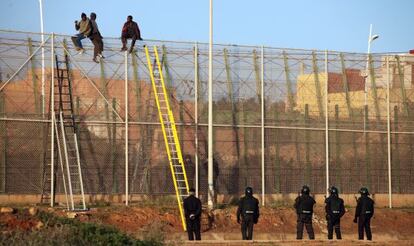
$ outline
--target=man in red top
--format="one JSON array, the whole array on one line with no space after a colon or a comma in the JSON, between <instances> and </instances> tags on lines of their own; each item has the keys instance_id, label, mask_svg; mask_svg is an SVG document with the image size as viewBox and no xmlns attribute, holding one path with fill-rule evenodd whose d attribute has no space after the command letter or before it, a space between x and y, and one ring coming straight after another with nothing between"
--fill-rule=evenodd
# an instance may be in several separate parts
<instances>
[{"instance_id":1,"label":"man in red top","mask_svg":"<svg viewBox=\"0 0 414 246\"><path fill-rule=\"evenodd\" d=\"M123 46L121 50L122 51L126 51L127 49L127 39L132 39L131 46L129 52L131 53L133 50L135 43L136 40L142 40L140 32L140 30L137 23L131 20L134 18L130 15L127 18L127 23L126 21L122 29L122 35L121 37Z\"/></svg>"}]
</instances>

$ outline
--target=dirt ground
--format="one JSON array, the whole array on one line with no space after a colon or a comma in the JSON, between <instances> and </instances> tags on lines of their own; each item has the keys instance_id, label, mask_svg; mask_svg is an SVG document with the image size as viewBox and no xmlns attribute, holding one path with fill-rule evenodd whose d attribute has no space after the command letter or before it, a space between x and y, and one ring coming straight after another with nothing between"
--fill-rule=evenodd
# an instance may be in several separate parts
<instances>
[{"instance_id":1,"label":"dirt ground","mask_svg":"<svg viewBox=\"0 0 414 246\"><path fill-rule=\"evenodd\" d=\"M148 206L144 207L136 206L125 207L121 206L110 206L106 207L94 208L87 212L77 213L75 219L86 222L92 222L102 224L111 225L132 236L139 238L148 233L159 234L167 241L185 244L186 234L182 231L181 222L178 214L178 210L172 207L166 207ZM296 221L296 215L292 208L279 207L281 208L261 208L259 222L254 229L254 237L257 245L273 245L288 244L301 245L305 243L309 245L319 245L326 241L326 222L324 218L324 212L322 207L316 208L313 224L317 240L309 244L309 241L299 242L295 241ZM372 223L373 238L376 245L391 245L397 242L401 245L414 245L414 209L395 209L377 208ZM241 239L240 226L236 221L236 207L229 207L208 212L204 209L202 217L202 239L207 240L196 245L243 245L242 241L233 241ZM39 226L39 220L29 214L27 210L21 210L17 213L0 213L0 227L2 231L7 231L19 229L24 230L32 230ZM351 243L356 245L357 232L356 224L352 223L354 210L350 208L341 221L341 227L344 239L342 243L338 242L332 243L344 245ZM61 209L53 209L41 208L62 216L68 216L68 213Z\"/></svg>"}]
</instances>

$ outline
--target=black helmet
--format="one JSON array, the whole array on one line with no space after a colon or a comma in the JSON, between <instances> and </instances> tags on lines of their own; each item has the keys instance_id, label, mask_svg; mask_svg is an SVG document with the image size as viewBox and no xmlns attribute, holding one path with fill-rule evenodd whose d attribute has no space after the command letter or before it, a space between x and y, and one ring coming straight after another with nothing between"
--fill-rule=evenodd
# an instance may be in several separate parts
<instances>
[{"instance_id":1,"label":"black helmet","mask_svg":"<svg viewBox=\"0 0 414 246\"><path fill-rule=\"evenodd\" d=\"M304 194L309 195L310 191L310 188L306 185L304 185L301 190L301 194Z\"/></svg>"},{"instance_id":2,"label":"black helmet","mask_svg":"<svg viewBox=\"0 0 414 246\"><path fill-rule=\"evenodd\" d=\"M367 188L366 187L362 187L359 191L359 192L361 195L365 195L368 196L369 194L369 192Z\"/></svg>"},{"instance_id":3,"label":"black helmet","mask_svg":"<svg viewBox=\"0 0 414 246\"><path fill-rule=\"evenodd\" d=\"M246 187L245 191L245 195L248 196L249 196L253 195L253 191L252 187Z\"/></svg>"},{"instance_id":4,"label":"black helmet","mask_svg":"<svg viewBox=\"0 0 414 246\"><path fill-rule=\"evenodd\" d=\"M332 195L338 195L338 193L339 193L337 188L334 186L333 186L329 188L329 193Z\"/></svg>"}]
</instances>

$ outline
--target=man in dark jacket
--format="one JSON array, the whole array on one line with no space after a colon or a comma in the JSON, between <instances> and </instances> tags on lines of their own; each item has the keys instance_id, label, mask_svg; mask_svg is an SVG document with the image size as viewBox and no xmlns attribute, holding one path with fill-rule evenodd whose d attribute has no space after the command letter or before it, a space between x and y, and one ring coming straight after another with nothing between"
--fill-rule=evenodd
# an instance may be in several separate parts
<instances>
[{"instance_id":1,"label":"man in dark jacket","mask_svg":"<svg viewBox=\"0 0 414 246\"><path fill-rule=\"evenodd\" d=\"M374 202L369 196L368 188L362 187L359 192L361 196L357 201L357 205L355 213L354 223L358 223L358 239L363 241L364 237L364 228L366 234L367 240L372 240L372 237L370 225L370 221L372 217L374 214Z\"/></svg>"},{"instance_id":2,"label":"man in dark jacket","mask_svg":"<svg viewBox=\"0 0 414 246\"><path fill-rule=\"evenodd\" d=\"M127 39L132 39L131 46L129 52L132 53L136 40L142 40L140 32L140 30L137 23L132 20L133 18L130 14L127 18L127 20L124 24L122 29L122 33L121 37L123 46L121 50L122 51L126 51L127 49Z\"/></svg>"},{"instance_id":3,"label":"man in dark jacket","mask_svg":"<svg viewBox=\"0 0 414 246\"><path fill-rule=\"evenodd\" d=\"M242 239L245 240L253 240L253 228L254 224L257 224L259 216L260 216L259 211L259 201L253 195L253 190L250 186L245 189L245 196L240 199L239 204L237 211L237 223L241 223Z\"/></svg>"},{"instance_id":4,"label":"man in dark jacket","mask_svg":"<svg viewBox=\"0 0 414 246\"><path fill-rule=\"evenodd\" d=\"M332 186L329 190L330 195L325 201L325 207L327 223L328 233L328 239L333 239L333 231L335 228L336 237L337 239L341 239L340 222L341 217L345 214L344 202L343 199L339 198L339 194L338 189L334 186Z\"/></svg>"},{"instance_id":5,"label":"man in dark jacket","mask_svg":"<svg viewBox=\"0 0 414 246\"><path fill-rule=\"evenodd\" d=\"M189 192L189 196L183 200L184 206L185 216L186 220L188 237L189 240L194 240L194 236L195 236L195 240L201 240L200 225L200 220L202 209L201 200L196 197L195 196L195 189L190 187Z\"/></svg>"},{"instance_id":6,"label":"man in dark jacket","mask_svg":"<svg viewBox=\"0 0 414 246\"><path fill-rule=\"evenodd\" d=\"M303 235L303 227L305 226L310 239L315 239L312 223L313 207L316 202L315 201L310 195L310 191L309 187L305 185L305 186L302 187L301 193L295 200L294 208L296 209L297 215L297 239L302 239Z\"/></svg>"},{"instance_id":7,"label":"man in dark jacket","mask_svg":"<svg viewBox=\"0 0 414 246\"><path fill-rule=\"evenodd\" d=\"M94 46L94 52L93 61L97 63L99 58L104 58L102 54L103 48L103 43L101 34L98 28L98 26L96 22L96 15L93 11L90 15L90 21L92 29L91 33L89 37L92 42Z\"/></svg>"}]
</instances>

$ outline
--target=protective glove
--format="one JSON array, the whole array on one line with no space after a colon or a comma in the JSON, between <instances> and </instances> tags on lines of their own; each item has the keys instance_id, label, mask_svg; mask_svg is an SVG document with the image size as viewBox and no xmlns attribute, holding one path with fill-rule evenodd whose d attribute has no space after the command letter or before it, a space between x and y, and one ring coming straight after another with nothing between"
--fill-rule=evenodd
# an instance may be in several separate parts
<instances>
[{"instance_id":1,"label":"protective glove","mask_svg":"<svg viewBox=\"0 0 414 246\"><path fill-rule=\"evenodd\" d=\"M353 221L355 223L357 223L357 218L355 217Z\"/></svg>"}]
</instances>

